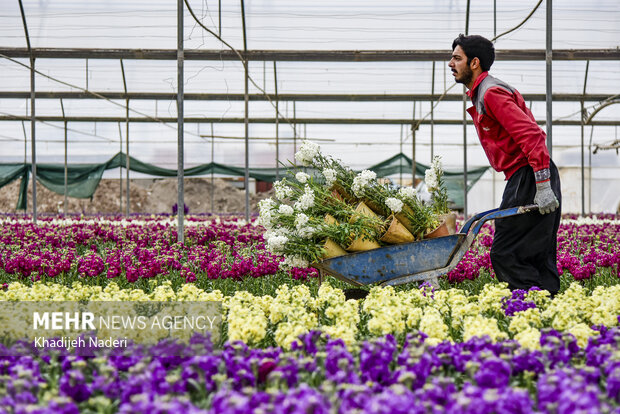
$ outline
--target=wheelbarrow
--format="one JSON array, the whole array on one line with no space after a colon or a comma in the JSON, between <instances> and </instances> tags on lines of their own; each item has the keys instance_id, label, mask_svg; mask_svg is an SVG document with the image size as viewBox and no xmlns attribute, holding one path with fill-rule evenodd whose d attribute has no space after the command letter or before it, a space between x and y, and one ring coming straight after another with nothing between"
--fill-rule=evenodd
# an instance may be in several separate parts
<instances>
[{"instance_id":1,"label":"wheelbarrow","mask_svg":"<svg viewBox=\"0 0 620 414\"><path fill-rule=\"evenodd\" d=\"M391 285L398 285L412 282L429 280L436 285L438 277L447 273L454 269L470 247L485 222L538 210L538 205L528 205L500 210L495 209L476 214L465 223L458 233L451 235L408 243L388 246L367 251L355 253L323 260L313 265L319 270L320 282L325 274L331 275L338 279L356 286L362 286L376 284L384 286Z\"/></svg>"}]
</instances>

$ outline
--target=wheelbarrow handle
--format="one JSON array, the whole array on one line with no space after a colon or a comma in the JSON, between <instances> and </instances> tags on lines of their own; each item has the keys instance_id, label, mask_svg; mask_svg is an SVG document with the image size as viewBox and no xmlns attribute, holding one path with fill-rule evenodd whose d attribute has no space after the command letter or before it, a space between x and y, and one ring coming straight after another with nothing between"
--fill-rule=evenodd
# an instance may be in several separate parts
<instances>
[{"instance_id":1,"label":"wheelbarrow handle","mask_svg":"<svg viewBox=\"0 0 620 414\"><path fill-rule=\"evenodd\" d=\"M512 216L538 210L538 205L534 204L529 205L514 207L501 210L497 208L476 214L465 223L463 227L459 232L461 234L468 234L472 226L474 227L472 231L474 236L478 234L479 230L486 221Z\"/></svg>"}]
</instances>

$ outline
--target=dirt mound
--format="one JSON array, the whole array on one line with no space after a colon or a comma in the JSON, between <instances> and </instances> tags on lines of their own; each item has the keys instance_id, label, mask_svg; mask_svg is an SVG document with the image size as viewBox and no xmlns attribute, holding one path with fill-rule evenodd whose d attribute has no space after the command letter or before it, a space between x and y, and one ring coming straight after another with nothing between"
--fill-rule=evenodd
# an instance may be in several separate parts
<instances>
[{"instance_id":1,"label":"dirt mound","mask_svg":"<svg viewBox=\"0 0 620 414\"><path fill-rule=\"evenodd\" d=\"M245 191L236 187L226 180L219 178L214 180L213 187L209 178L185 178L184 183L184 200L189 209L190 214L205 213L245 213ZM130 180L130 213L171 213L173 205L177 203L177 180L172 178L164 179L148 179ZM119 187L119 180L107 179L101 181L92 199L86 199L68 198L68 213L116 213L125 211L126 201L126 184L123 180L122 191L122 211L120 204L121 193ZM52 192L39 184L37 188L37 213L58 213L63 211L64 195ZM0 189L0 212L14 214L18 199L20 182L16 181ZM251 212L258 212L257 203L272 194L273 190L250 195ZM32 212L32 186L30 182L28 193L28 212ZM213 193L213 212L210 206Z\"/></svg>"}]
</instances>

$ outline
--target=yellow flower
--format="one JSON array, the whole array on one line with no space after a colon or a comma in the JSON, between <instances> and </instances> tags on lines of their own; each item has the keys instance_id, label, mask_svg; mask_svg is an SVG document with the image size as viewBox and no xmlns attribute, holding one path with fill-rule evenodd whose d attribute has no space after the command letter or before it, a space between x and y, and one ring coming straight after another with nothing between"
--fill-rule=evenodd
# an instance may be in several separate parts
<instances>
[{"instance_id":1,"label":"yellow flower","mask_svg":"<svg viewBox=\"0 0 620 414\"><path fill-rule=\"evenodd\" d=\"M500 330L497 324L497 320L494 318L487 318L480 315L473 317L467 317L464 322L463 339L465 342L473 337L480 337L488 335L494 343L495 341L507 339L508 335Z\"/></svg>"}]
</instances>

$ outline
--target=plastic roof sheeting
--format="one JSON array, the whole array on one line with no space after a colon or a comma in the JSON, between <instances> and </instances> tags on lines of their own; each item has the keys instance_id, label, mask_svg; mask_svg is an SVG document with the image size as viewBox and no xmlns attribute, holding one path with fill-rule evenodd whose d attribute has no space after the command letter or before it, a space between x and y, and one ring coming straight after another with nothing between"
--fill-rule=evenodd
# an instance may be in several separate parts
<instances>
[{"instance_id":1,"label":"plastic roof sheeting","mask_svg":"<svg viewBox=\"0 0 620 414\"><path fill-rule=\"evenodd\" d=\"M245 1L248 49L301 50L448 50L454 37L465 30L466 0L356 2L315 0L279 1ZM33 48L115 48L176 49L176 3L167 0L86 2L65 0L23 1ZM431 94L433 62L277 62L278 93L349 94ZM323 148L357 169L402 152L412 154L410 125L296 125L296 130L284 120L280 121L281 161L292 158L295 148L293 137L317 139ZM553 2L553 49L614 49L620 46L620 11L617 0ZM328 118L429 119L430 102L279 102L280 112L290 118ZM243 165L243 140L244 124L208 123L186 124L186 168L213 160L224 164ZM79 59L36 59L37 70L70 84L100 92L124 92L119 60ZM115 123L69 122L69 162L99 162L118 152L126 126ZM185 93L243 93L243 66L235 61L185 61ZM130 153L142 161L176 169L176 124L134 123L130 124ZM537 4L536 0L501 0L494 14L493 2L471 2L469 31L491 38L519 24ZM177 92L176 61L124 60L128 92ZM243 47L240 1L190 0L189 4L205 26L221 34L226 41L239 49ZM497 61L491 72L526 94L545 94L545 61ZM545 6L544 2L522 27L496 41L496 49L545 49ZM2 162L19 162L30 155L28 121L1 121ZM620 60L589 62L586 94L620 95ZM435 125L433 132L434 154L441 154L448 168L462 168L463 129L461 125ZM64 155L63 122L37 122L38 160L42 162L62 162ZM553 94L583 93L586 61L553 61ZM254 168L275 166L274 124L251 124L250 137L270 139L252 141L250 162ZM26 47L18 1L5 2L0 17L0 48ZM243 101L185 101L185 117L223 118L244 116ZM116 105L104 100L64 99L66 116L101 116L124 117L124 100L116 100ZM581 138L580 126L554 126L554 159L573 165ZM30 91L29 70L0 56L0 92ZM226 49L220 42L197 25L185 9L185 49ZM176 117L176 102L168 100L131 100L130 108L153 117ZM275 92L273 62L250 62L250 76L269 93ZM472 125L467 128L468 163L471 168L488 165ZM416 134L416 158L426 164L431 158L431 125L421 125ZM553 120L579 121L580 102L554 102ZM617 126L598 126L585 128L586 145L592 132L592 143L608 143L617 139ZM0 98L0 116L29 114L29 99ZM439 95L454 84L447 66L448 53L444 61L435 62L435 94ZM463 120L462 102L441 102L434 111L435 119ZM37 99L37 115L61 116L59 99ZM250 117L274 117L275 111L269 102L250 102ZM36 91L79 91L37 75ZM620 105L608 106L595 117L597 121L620 121ZM618 158L600 152L592 156L592 163L618 169ZM536 119L545 120L545 101L531 103ZM462 93L459 84L448 93ZM216 138L211 152L211 127ZM598 102L585 102L590 111ZM28 66L29 59L15 59ZM251 85L249 93L261 93Z\"/></svg>"}]
</instances>

